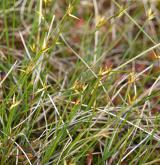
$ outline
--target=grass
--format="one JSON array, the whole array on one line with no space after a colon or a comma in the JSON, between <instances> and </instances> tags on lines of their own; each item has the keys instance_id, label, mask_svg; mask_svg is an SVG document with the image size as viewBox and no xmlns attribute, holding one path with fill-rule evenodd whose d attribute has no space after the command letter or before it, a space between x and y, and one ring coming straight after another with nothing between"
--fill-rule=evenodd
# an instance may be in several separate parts
<instances>
[{"instance_id":1,"label":"grass","mask_svg":"<svg viewBox=\"0 0 160 165\"><path fill-rule=\"evenodd\" d=\"M160 163L159 149L160 143L159 127L160 119L159 111L160 105L159 82L160 78L159 55L160 46L159 39L159 11L160 7L158 1L133 1L113 0L109 1L99 0L89 0L85 1L76 0L60 1L50 0L16 0L7 1L3 0L0 3L0 164L43 164L47 165L51 164L74 165L99 165L130 164L155 165Z\"/></svg>"}]
</instances>

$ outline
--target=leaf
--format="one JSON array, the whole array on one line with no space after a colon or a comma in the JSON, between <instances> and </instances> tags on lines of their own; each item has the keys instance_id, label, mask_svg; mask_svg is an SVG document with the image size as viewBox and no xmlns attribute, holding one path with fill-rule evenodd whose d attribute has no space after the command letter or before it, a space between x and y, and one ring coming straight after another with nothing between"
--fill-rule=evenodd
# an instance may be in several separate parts
<instances>
[{"instance_id":1,"label":"leaf","mask_svg":"<svg viewBox=\"0 0 160 165\"><path fill-rule=\"evenodd\" d=\"M70 13L68 15L73 18L80 20L79 18L75 16Z\"/></svg>"},{"instance_id":2,"label":"leaf","mask_svg":"<svg viewBox=\"0 0 160 165\"><path fill-rule=\"evenodd\" d=\"M44 20L45 19L43 15L43 14L38 11L35 12Z\"/></svg>"},{"instance_id":3,"label":"leaf","mask_svg":"<svg viewBox=\"0 0 160 165\"><path fill-rule=\"evenodd\" d=\"M81 20L80 19L72 14L73 8L74 7L69 4L67 11L67 14L71 17L75 19Z\"/></svg>"},{"instance_id":4,"label":"leaf","mask_svg":"<svg viewBox=\"0 0 160 165\"><path fill-rule=\"evenodd\" d=\"M15 102L10 106L10 110L11 110L17 106L21 103L21 100Z\"/></svg>"}]
</instances>

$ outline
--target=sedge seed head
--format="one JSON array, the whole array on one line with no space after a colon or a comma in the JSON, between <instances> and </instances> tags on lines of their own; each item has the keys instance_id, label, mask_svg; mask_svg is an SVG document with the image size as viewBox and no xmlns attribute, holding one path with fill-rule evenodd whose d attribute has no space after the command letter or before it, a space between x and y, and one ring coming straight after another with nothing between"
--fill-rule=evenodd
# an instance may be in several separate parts
<instances>
[{"instance_id":1,"label":"sedge seed head","mask_svg":"<svg viewBox=\"0 0 160 165\"><path fill-rule=\"evenodd\" d=\"M136 80L136 76L134 72L131 72L129 75L128 79L128 83L131 84L135 82Z\"/></svg>"}]
</instances>

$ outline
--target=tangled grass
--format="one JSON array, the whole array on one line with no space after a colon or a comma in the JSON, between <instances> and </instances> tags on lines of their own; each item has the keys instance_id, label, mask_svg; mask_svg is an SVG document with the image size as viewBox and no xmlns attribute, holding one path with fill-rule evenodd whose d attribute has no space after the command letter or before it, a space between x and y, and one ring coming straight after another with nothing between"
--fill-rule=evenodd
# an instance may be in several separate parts
<instances>
[{"instance_id":1,"label":"tangled grass","mask_svg":"<svg viewBox=\"0 0 160 165\"><path fill-rule=\"evenodd\" d=\"M160 84L159 49L160 45L159 41L160 5L158 0L110 0L57 0L1 0L0 7L0 160L1 164L15 164L46 165L53 164L74 165L90 165L139 164L148 165L160 163L159 149L160 145L159 115L160 109L159 95Z\"/></svg>"}]
</instances>

